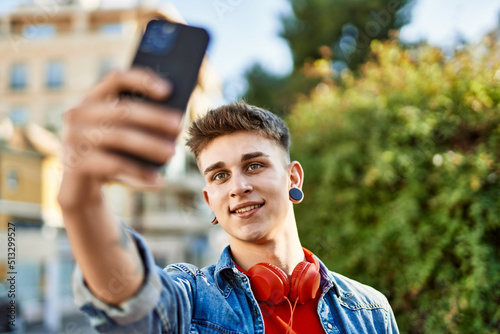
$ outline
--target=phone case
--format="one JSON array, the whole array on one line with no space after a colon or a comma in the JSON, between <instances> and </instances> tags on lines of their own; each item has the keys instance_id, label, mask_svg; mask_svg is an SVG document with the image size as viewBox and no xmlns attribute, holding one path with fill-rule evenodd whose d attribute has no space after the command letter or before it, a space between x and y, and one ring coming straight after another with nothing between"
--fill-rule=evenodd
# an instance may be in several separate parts
<instances>
[{"instance_id":1,"label":"phone case","mask_svg":"<svg viewBox=\"0 0 500 334\"><path fill-rule=\"evenodd\" d=\"M163 101L152 100L133 92L122 92L121 97L144 101L172 108L184 113L191 94L196 84L200 67L208 45L209 37L207 31L201 28L194 27L163 20L151 20L147 26L132 63L132 67L140 67L149 69L161 77L169 80L173 87L173 93ZM123 154L146 167L156 169L164 166L139 157Z\"/></svg>"},{"instance_id":2,"label":"phone case","mask_svg":"<svg viewBox=\"0 0 500 334\"><path fill-rule=\"evenodd\" d=\"M208 45L209 37L207 31L201 28L184 25L164 20L152 20L148 24L132 63L132 67L141 67L148 68L161 77L169 80L173 86L173 94L163 101L149 101L151 102L178 109L182 112L184 112L191 94L196 84L200 67Z\"/></svg>"}]
</instances>

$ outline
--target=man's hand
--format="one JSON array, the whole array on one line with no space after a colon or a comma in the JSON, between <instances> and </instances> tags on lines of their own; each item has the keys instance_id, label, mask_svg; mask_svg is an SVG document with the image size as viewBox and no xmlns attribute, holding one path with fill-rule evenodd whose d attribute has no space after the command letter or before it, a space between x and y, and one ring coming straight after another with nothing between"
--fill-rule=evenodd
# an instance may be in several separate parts
<instances>
[{"instance_id":1,"label":"man's hand","mask_svg":"<svg viewBox=\"0 0 500 334\"><path fill-rule=\"evenodd\" d=\"M157 169L149 168L125 156L130 155L160 164L167 163L175 152L175 139L179 133L182 116L178 110L170 110L135 99L119 99L120 93L125 91L138 93L156 100L165 99L171 92L171 87L167 82L149 72L142 70L134 69L124 72L114 71L107 75L104 79L91 89L78 105L66 112L64 119L64 155L63 159L64 175L60 201L61 206L70 208L75 205L81 205L81 195L77 189L95 190L91 192L94 196L103 183L119 179L135 180L154 186L161 186L162 182ZM67 184L71 189L66 189Z\"/></svg>"},{"instance_id":2,"label":"man's hand","mask_svg":"<svg viewBox=\"0 0 500 334\"><path fill-rule=\"evenodd\" d=\"M79 104L67 112L65 116L63 141L64 151L63 163L64 167L63 177L58 198L75 259L80 267L87 284L97 297L108 303L117 305L134 295L140 288L144 279L144 270L135 244L107 208L101 192L101 187L106 182L119 179L133 180L155 186L162 186L162 180L157 169L151 169L126 156L134 156L159 164L168 163L175 151L175 140L180 131L181 113L177 110L169 110L137 99L127 98L119 99L121 92L135 92L154 100L161 100L167 98L171 92L169 84L151 73L143 70L135 69L124 72L115 71L109 74L89 91ZM128 279L123 282L115 277L117 273Z\"/></svg>"}]
</instances>

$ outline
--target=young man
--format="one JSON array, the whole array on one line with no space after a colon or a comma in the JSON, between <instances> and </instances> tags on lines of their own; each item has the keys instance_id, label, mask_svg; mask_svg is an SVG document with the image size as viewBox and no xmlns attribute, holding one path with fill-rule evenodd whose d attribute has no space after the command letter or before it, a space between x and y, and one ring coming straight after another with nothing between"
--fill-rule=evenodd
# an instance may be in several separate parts
<instances>
[{"instance_id":1,"label":"young man","mask_svg":"<svg viewBox=\"0 0 500 334\"><path fill-rule=\"evenodd\" d=\"M174 141L179 131L180 117L178 111L160 109L152 105L117 99L122 90L138 91L154 99L164 98L171 92L168 84L146 72L132 70L125 72L114 72L93 88L78 106L69 111L65 118L66 166L59 196L67 231L78 266L74 283L76 301L98 331L109 333L394 333L398 332L394 317L386 298L375 290L330 271L309 251L301 247L292 206L301 202L303 195L301 191L304 175L300 162L290 161L288 149L289 139L288 130L282 120L267 111L240 103L219 107L195 122L190 128L188 145L194 154L206 182L202 195L214 213L213 224L217 223L228 233L230 245L223 252L217 264L201 269L189 264L173 264L164 269L157 267L147 246L138 234L122 227L106 208L100 189L105 182L116 179L147 182L153 186L162 186L158 174L125 157L123 153L162 163L168 162L174 152ZM82 150L82 144L93 138L91 149ZM86 152L84 159L74 159L77 152Z\"/></svg>"}]
</instances>

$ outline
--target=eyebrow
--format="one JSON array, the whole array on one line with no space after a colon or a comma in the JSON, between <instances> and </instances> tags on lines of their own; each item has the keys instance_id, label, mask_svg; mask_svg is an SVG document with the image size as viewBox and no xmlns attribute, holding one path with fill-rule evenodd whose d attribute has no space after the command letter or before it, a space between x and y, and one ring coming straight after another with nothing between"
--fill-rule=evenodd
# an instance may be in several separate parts
<instances>
[{"instance_id":1,"label":"eyebrow","mask_svg":"<svg viewBox=\"0 0 500 334\"><path fill-rule=\"evenodd\" d=\"M255 152L254 152L243 154L241 158L241 162L243 162L259 157L270 157L269 155L259 151ZM209 173L214 170L225 167L226 166L224 162L220 161L209 166L204 170L203 174L205 175Z\"/></svg>"},{"instance_id":2,"label":"eyebrow","mask_svg":"<svg viewBox=\"0 0 500 334\"><path fill-rule=\"evenodd\" d=\"M213 164L207 167L204 171L204 175L205 175L212 171L217 169L222 168L225 166L225 163L221 161L218 162Z\"/></svg>"},{"instance_id":3,"label":"eyebrow","mask_svg":"<svg viewBox=\"0 0 500 334\"><path fill-rule=\"evenodd\" d=\"M249 153L242 155L241 162L245 162L245 161L253 159L259 157L269 157L269 155L259 151L255 152Z\"/></svg>"}]
</instances>

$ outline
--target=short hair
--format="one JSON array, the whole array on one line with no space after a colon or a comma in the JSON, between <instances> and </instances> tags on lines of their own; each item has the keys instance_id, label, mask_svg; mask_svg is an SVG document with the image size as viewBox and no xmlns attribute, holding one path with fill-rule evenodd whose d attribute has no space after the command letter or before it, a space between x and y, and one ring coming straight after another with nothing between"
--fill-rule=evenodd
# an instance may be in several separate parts
<instances>
[{"instance_id":1,"label":"short hair","mask_svg":"<svg viewBox=\"0 0 500 334\"><path fill-rule=\"evenodd\" d=\"M214 139L221 136L241 131L255 132L276 142L284 151L289 156L290 137L288 128L282 119L269 111L240 101L218 107L209 111L204 115L192 123L188 131L188 138L186 144L194 155L197 160L200 153Z\"/></svg>"}]
</instances>

